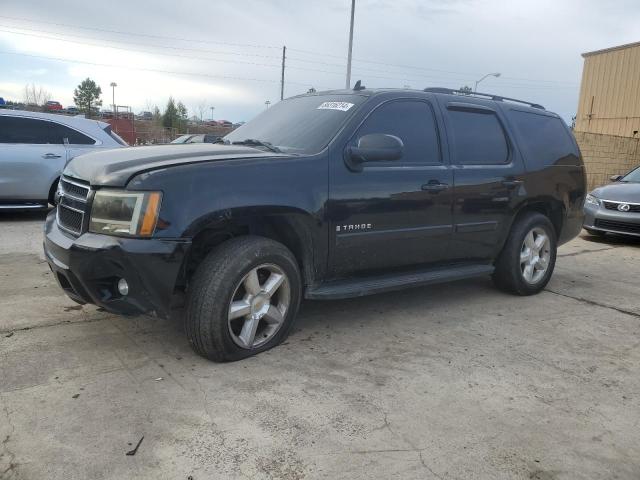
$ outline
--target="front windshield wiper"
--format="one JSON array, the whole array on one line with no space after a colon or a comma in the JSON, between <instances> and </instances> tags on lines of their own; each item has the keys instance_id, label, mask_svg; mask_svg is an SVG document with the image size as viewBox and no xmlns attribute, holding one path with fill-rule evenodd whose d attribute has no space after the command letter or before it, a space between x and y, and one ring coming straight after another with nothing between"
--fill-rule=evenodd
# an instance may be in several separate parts
<instances>
[{"instance_id":1,"label":"front windshield wiper","mask_svg":"<svg viewBox=\"0 0 640 480\"><path fill-rule=\"evenodd\" d=\"M281 153L281 150L277 147L268 142L263 141L256 139L244 139L246 140L230 142L234 145L239 145L256 146L263 147L274 153Z\"/></svg>"}]
</instances>

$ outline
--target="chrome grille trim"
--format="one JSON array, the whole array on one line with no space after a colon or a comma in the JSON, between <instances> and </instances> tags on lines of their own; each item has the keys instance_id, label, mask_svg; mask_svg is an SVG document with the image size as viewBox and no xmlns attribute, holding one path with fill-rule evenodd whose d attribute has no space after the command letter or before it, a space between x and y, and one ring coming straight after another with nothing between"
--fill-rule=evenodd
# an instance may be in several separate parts
<instances>
[{"instance_id":1,"label":"chrome grille trim","mask_svg":"<svg viewBox=\"0 0 640 480\"><path fill-rule=\"evenodd\" d=\"M66 232L74 236L78 236L85 232L87 227L86 220L88 213L88 207L87 203L91 192L91 188L89 184L63 175L60 179L59 186L59 198L56 215L56 221L59 227ZM74 224L66 224L60 214L62 209L65 209L80 214L79 222L74 222ZM76 223L79 223L80 227L76 229Z\"/></svg>"}]
</instances>

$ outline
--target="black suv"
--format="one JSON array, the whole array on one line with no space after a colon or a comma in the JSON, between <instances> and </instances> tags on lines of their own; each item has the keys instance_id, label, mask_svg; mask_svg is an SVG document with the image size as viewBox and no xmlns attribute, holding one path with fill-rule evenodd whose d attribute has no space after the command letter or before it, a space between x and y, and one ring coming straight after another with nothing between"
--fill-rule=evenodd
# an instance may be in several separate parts
<instances>
[{"instance_id":1,"label":"black suv","mask_svg":"<svg viewBox=\"0 0 640 480\"><path fill-rule=\"evenodd\" d=\"M45 249L48 262L65 292L78 303L92 303L119 314L153 313L167 317L174 308L185 306L186 333L196 352L217 362L240 359L275 346L285 338L297 314L301 299L337 299L490 274L499 287L520 295L536 294L546 286L554 268L557 246L576 236L582 227L586 176L578 146L563 120L538 105L496 96L441 89L413 90L372 90L360 88L303 95L284 100L223 138L220 144L139 147L87 154L71 161L61 177L57 208L46 218Z\"/></svg>"}]
</instances>

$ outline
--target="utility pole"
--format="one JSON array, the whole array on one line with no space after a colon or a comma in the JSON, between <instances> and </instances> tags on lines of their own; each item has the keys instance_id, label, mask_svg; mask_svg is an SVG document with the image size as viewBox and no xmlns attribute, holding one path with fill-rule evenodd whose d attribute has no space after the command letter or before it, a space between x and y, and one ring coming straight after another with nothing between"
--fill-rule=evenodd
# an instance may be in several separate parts
<instances>
[{"instance_id":1,"label":"utility pole","mask_svg":"<svg viewBox=\"0 0 640 480\"><path fill-rule=\"evenodd\" d=\"M116 113L115 94L115 87L117 87L117 83L115 82L111 82L110 85L112 88L112 97L113 113L115 119Z\"/></svg>"},{"instance_id":2,"label":"utility pole","mask_svg":"<svg viewBox=\"0 0 640 480\"><path fill-rule=\"evenodd\" d=\"M351 14L350 27L349 40L347 69L345 89L350 89L351 79L352 54L353 40L354 19L355 5L355 0L352 0Z\"/></svg>"},{"instance_id":3,"label":"utility pole","mask_svg":"<svg viewBox=\"0 0 640 480\"><path fill-rule=\"evenodd\" d=\"M283 100L284 94L284 86L285 68L286 50L286 46L283 46L282 57L282 61L281 82L281 91L280 100Z\"/></svg>"},{"instance_id":4,"label":"utility pole","mask_svg":"<svg viewBox=\"0 0 640 480\"><path fill-rule=\"evenodd\" d=\"M211 111L211 119L213 122L213 112L215 108L215 107L212 106L210 107Z\"/></svg>"}]
</instances>

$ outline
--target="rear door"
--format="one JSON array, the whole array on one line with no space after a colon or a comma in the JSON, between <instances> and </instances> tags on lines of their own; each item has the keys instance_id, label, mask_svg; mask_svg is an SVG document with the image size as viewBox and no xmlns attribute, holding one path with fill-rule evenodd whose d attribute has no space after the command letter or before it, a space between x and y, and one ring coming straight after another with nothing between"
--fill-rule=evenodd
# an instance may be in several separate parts
<instances>
[{"instance_id":1,"label":"rear door","mask_svg":"<svg viewBox=\"0 0 640 480\"><path fill-rule=\"evenodd\" d=\"M51 186L66 164L67 154L63 139L55 123L43 120L17 116L0 115L0 201L6 202L17 201L43 201L48 198Z\"/></svg>"},{"instance_id":2,"label":"rear door","mask_svg":"<svg viewBox=\"0 0 640 480\"><path fill-rule=\"evenodd\" d=\"M330 254L329 270L337 275L360 271L438 263L446 257L452 230L451 202L453 176L450 168L444 161L443 145L440 139L441 121L432 103L424 97L382 100L366 117L346 142L331 152L329 184ZM375 133L389 134L400 138L404 144L403 158L396 161L364 163L361 171L351 171L344 162L345 151L350 146L355 146L360 137Z\"/></svg>"},{"instance_id":3,"label":"rear door","mask_svg":"<svg viewBox=\"0 0 640 480\"><path fill-rule=\"evenodd\" d=\"M490 102L481 103L471 99L451 102L450 97L442 97L441 103L445 116L445 121L451 153L454 182L453 222L454 226L453 241L451 245L451 255L456 261L481 261L493 259L497 255L508 232L515 207L525 194L523 180L525 171L523 162L508 132L507 123L498 109Z\"/></svg>"}]
</instances>

